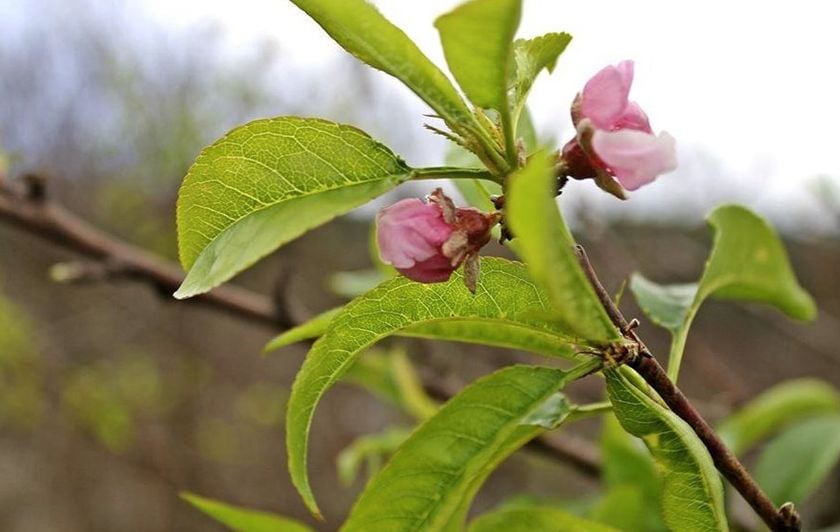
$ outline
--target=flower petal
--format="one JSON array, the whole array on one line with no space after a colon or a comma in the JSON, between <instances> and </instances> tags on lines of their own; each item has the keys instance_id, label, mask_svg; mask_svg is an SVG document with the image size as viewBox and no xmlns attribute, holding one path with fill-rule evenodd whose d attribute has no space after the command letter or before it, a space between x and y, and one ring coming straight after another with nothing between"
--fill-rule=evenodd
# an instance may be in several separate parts
<instances>
[{"instance_id":1,"label":"flower petal","mask_svg":"<svg viewBox=\"0 0 840 532\"><path fill-rule=\"evenodd\" d=\"M629 102L623 113L616 123L614 129L628 129L641 131L652 134L653 132L650 125L649 120L646 114L636 102Z\"/></svg>"},{"instance_id":2,"label":"flower petal","mask_svg":"<svg viewBox=\"0 0 840 532\"><path fill-rule=\"evenodd\" d=\"M411 280L424 283L433 283L447 281L456 267L452 266L451 261L439 253L429 258L418 262L409 268L397 268L400 273Z\"/></svg>"},{"instance_id":3,"label":"flower petal","mask_svg":"<svg viewBox=\"0 0 840 532\"><path fill-rule=\"evenodd\" d=\"M592 144L594 151L607 167L609 172L614 175L625 189L634 190L652 181L659 175L674 170L677 165L675 145L675 139L664 131L658 136L639 131L626 129L612 132L598 131L593 135Z\"/></svg>"},{"instance_id":4,"label":"flower petal","mask_svg":"<svg viewBox=\"0 0 840 532\"><path fill-rule=\"evenodd\" d=\"M622 62L615 66L607 66L592 77L585 85L581 95L580 113L583 118L589 118L597 129L612 130L623 116L628 104L628 98L633 79L634 65L633 61L628 60Z\"/></svg>"},{"instance_id":5,"label":"flower petal","mask_svg":"<svg viewBox=\"0 0 840 532\"><path fill-rule=\"evenodd\" d=\"M391 264L397 268L409 268L422 261L440 253L440 246L448 239L453 229L444 221L440 207L435 204L427 204L416 198L407 198L381 210L377 216L377 241L381 259L386 263Z\"/></svg>"}]
</instances>

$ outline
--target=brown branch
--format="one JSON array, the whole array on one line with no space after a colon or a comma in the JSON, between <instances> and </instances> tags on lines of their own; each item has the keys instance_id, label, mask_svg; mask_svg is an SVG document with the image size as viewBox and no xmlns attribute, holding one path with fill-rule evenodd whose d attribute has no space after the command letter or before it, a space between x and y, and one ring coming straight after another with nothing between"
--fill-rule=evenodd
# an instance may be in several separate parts
<instances>
[{"instance_id":1,"label":"brown branch","mask_svg":"<svg viewBox=\"0 0 840 532\"><path fill-rule=\"evenodd\" d=\"M0 175L0 220L84 257L87 261L59 264L53 275L66 282L94 282L123 279L145 282L155 287L162 296L172 301L171 295L180 285L184 278L181 268L159 257L98 229L50 200L47 193L46 180L34 175L24 177L24 190L16 190ZM204 305L247 321L282 330L294 326L284 309L278 309L267 297L239 288L227 285L185 301L197 305ZM563 435L542 436L529 444L529 448L569 463L586 474L597 476L600 471L600 457L596 449L588 442ZM442 400L450 398L454 393L441 394L434 380L428 379L422 384L432 397L437 393Z\"/></svg>"},{"instance_id":2,"label":"brown branch","mask_svg":"<svg viewBox=\"0 0 840 532\"><path fill-rule=\"evenodd\" d=\"M150 253L99 230L50 200L46 193L45 180L33 175L24 177L25 191L16 190L0 179L0 219L89 259L104 265L112 271L110 276L139 280L149 283L163 294L170 295L179 287L184 278L181 268ZM239 316L248 320L270 325L290 325L279 320L275 307L270 300L242 289L230 286L222 286L208 293L197 296L190 301L196 304L201 304Z\"/></svg>"},{"instance_id":3,"label":"brown branch","mask_svg":"<svg viewBox=\"0 0 840 532\"><path fill-rule=\"evenodd\" d=\"M614 325L620 329L625 337L635 342L639 347L639 355L628 362L659 395L672 411L689 424L708 450L717 468L745 499L772 531L797 532L801 529L801 520L792 503L786 503L777 509L773 503L753 479L739 460L726 446L713 429L692 405L667 374L637 335L632 324L628 323L599 280L582 246L576 246L576 251L582 268Z\"/></svg>"}]
</instances>

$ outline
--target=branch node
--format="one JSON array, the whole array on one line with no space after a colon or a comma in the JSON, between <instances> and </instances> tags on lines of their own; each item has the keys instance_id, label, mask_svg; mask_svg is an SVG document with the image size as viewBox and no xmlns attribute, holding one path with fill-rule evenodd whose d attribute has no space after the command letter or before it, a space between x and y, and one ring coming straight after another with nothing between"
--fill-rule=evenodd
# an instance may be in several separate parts
<instances>
[{"instance_id":1,"label":"branch node","mask_svg":"<svg viewBox=\"0 0 840 532\"><path fill-rule=\"evenodd\" d=\"M636 318L632 318L623 329L623 331L622 331L625 335L639 327L640 323L640 321Z\"/></svg>"},{"instance_id":2,"label":"branch node","mask_svg":"<svg viewBox=\"0 0 840 532\"><path fill-rule=\"evenodd\" d=\"M25 188L25 192L24 192L26 199L36 204L43 204L47 198L47 179L40 175L33 173L27 173L22 177Z\"/></svg>"},{"instance_id":3,"label":"branch node","mask_svg":"<svg viewBox=\"0 0 840 532\"><path fill-rule=\"evenodd\" d=\"M611 367L615 367L626 364L632 366L638 358L639 354L639 347L635 342L621 341L617 341L607 345L600 354L601 354L606 366Z\"/></svg>"},{"instance_id":4,"label":"branch node","mask_svg":"<svg viewBox=\"0 0 840 532\"><path fill-rule=\"evenodd\" d=\"M802 526L801 518L795 507L793 502L786 502L779 507L778 512L781 520L786 530L794 532L800 531Z\"/></svg>"}]
</instances>

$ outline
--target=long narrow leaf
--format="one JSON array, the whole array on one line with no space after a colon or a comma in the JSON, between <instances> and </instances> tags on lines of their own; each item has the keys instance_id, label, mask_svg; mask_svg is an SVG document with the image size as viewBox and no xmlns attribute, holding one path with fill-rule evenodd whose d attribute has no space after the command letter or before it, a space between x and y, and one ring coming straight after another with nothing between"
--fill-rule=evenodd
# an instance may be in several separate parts
<instances>
[{"instance_id":1,"label":"long narrow leaf","mask_svg":"<svg viewBox=\"0 0 840 532\"><path fill-rule=\"evenodd\" d=\"M470 123L474 120L468 109L449 80L419 49L401 30L389 21L370 3L364 0L291 0L311 17L343 48L370 66L396 77L421 98L439 115L452 124Z\"/></svg>"},{"instance_id":2,"label":"long narrow leaf","mask_svg":"<svg viewBox=\"0 0 840 532\"><path fill-rule=\"evenodd\" d=\"M372 480L355 505L344 527L344 532L376 530L403 531L425 530L432 531L457 530L462 527L471 500L484 480L502 460L542 431L542 427L522 424L571 379L597 367L601 361L592 360L570 372L547 368L524 366L508 367L473 383L452 399L433 417L416 430L394 455L390 461Z\"/></svg>"},{"instance_id":3,"label":"long narrow leaf","mask_svg":"<svg viewBox=\"0 0 840 532\"><path fill-rule=\"evenodd\" d=\"M531 275L544 289L551 300L554 311L560 320L579 335L590 340L606 342L619 339L620 335L611 322L583 272L573 251L575 243L556 205L556 183L548 157L543 153L536 153L529 161L527 165L511 177L506 197L506 210L507 222L513 230L519 253L528 265Z\"/></svg>"},{"instance_id":4,"label":"long narrow leaf","mask_svg":"<svg viewBox=\"0 0 840 532\"><path fill-rule=\"evenodd\" d=\"M460 272L446 283L424 284L398 278L387 281L374 290L354 300L334 319L326 334L315 343L295 381L288 405L287 426L287 445L290 471L293 481L311 510L317 513L317 506L309 484L306 469L309 429L316 406L325 392L338 380L363 350L385 337L420 326L437 326L436 336L451 335L452 339L477 339L478 335L486 334L508 343L518 343L523 349L536 348L553 343L552 354L575 358L578 340L572 339L567 331L552 321L543 320L539 316L547 314L550 308L546 296L530 279L523 264L488 257L483 260L480 278L475 295L466 290Z\"/></svg>"},{"instance_id":5,"label":"long narrow leaf","mask_svg":"<svg viewBox=\"0 0 840 532\"><path fill-rule=\"evenodd\" d=\"M671 530L693 532L728 530L724 507L723 488L710 455L691 428L683 420L651 398L646 392L638 388L623 372L633 372L628 368L611 368L604 371L607 381L607 390L617 418L625 430L643 440L653 456L662 478L662 508L666 524Z\"/></svg>"}]
</instances>

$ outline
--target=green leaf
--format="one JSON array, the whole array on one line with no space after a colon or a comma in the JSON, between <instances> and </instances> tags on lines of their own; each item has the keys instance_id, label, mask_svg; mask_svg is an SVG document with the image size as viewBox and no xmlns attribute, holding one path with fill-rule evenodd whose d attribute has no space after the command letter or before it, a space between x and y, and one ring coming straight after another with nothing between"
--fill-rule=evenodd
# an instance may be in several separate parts
<instances>
[{"instance_id":1,"label":"green leaf","mask_svg":"<svg viewBox=\"0 0 840 532\"><path fill-rule=\"evenodd\" d=\"M556 183L548 157L542 152L531 157L526 166L511 176L506 198L506 216L517 242L519 253L528 265L531 275L545 290L551 300L555 312L562 323L582 337L597 342L617 341L621 336L611 322L581 268L573 250L575 243L558 209L554 198Z\"/></svg>"},{"instance_id":2,"label":"green leaf","mask_svg":"<svg viewBox=\"0 0 840 532\"><path fill-rule=\"evenodd\" d=\"M719 299L729 299L767 303L776 307L791 318L799 320L813 320L816 316L816 307L812 298L798 283L781 240L770 225L762 218L744 207L736 205L729 205L716 208L707 219L716 232L713 248L698 289L698 296L704 298L712 295Z\"/></svg>"},{"instance_id":3,"label":"green leaf","mask_svg":"<svg viewBox=\"0 0 840 532\"><path fill-rule=\"evenodd\" d=\"M412 430L400 427L390 427L384 431L376 434L365 435L358 438L340 452L337 461L339 479L346 485L350 485L358 478L361 465L366 462L368 466L368 472L371 476L380 470L383 459L392 454L408 437Z\"/></svg>"},{"instance_id":4,"label":"green leaf","mask_svg":"<svg viewBox=\"0 0 840 532\"><path fill-rule=\"evenodd\" d=\"M295 343L319 337L327 330L329 324L335 316L339 314L343 307L337 307L326 311L319 314L302 324L289 329L272 339L264 348L264 352L267 353Z\"/></svg>"},{"instance_id":5,"label":"green leaf","mask_svg":"<svg viewBox=\"0 0 840 532\"><path fill-rule=\"evenodd\" d=\"M247 509L231 505L215 500L185 492L180 494L181 498L202 512L231 529L238 532L310 532L311 528L295 520L266 512Z\"/></svg>"},{"instance_id":6,"label":"green leaf","mask_svg":"<svg viewBox=\"0 0 840 532\"><path fill-rule=\"evenodd\" d=\"M589 360L568 373L556 369L528 366L511 366L476 381L446 403L438 413L418 428L397 451L389 462L371 481L354 506L343 530L347 532L355 530L456 530L461 528L472 499L482 483L501 461L543 430L539 427L521 424L569 381L599 366L600 360Z\"/></svg>"},{"instance_id":7,"label":"green leaf","mask_svg":"<svg viewBox=\"0 0 840 532\"><path fill-rule=\"evenodd\" d=\"M728 529L725 514L723 489L709 453L689 426L675 414L655 401L644 391L639 388L630 380L637 376L628 368L609 368L604 371L607 382L607 392L615 410L616 417L627 432L642 439L650 451L657 465L662 481L662 509L666 525L673 531L720 531Z\"/></svg>"},{"instance_id":8,"label":"green leaf","mask_svg":"<svg viewBox=\"0 0 840 532\"><path fill-rule=\"evenodd\" d=\"M603 417L603 423L600 442L603 461L602 473L604 484L608 487L632 483L642 488L645 496L653 500L657 500L660 489L660 483L655 469L655 465L650 453L640 439L629 434L623 429L615 415L608 415Z\"/></svg>"},{"instance_id":9,"label":"green leaf","mask_svg":"<svg viewBox=\"0 0 840 532\"><path fill-rule=\"evenodd\" d=\"M479 317L467 318L457 318L450 320L435 320L408 326L395 334L399 336L471 343L511 349L518 349L545 355L574 359L577 352L577 341L582 345L586 343L572 337L570 332L548 320L542 320L536 311L533 316L525 312L509 320L504 319L505 310L496 317L490 318ZM487 259L482 259L483 266ZM486 272L482 269L482 276Z\"/></svg>"},{"instance_id":10,"label":"green leaf","mask_svg":"<svg viewBox=\"0 0 840 532\"><path fill-rule=\"evenodd\" d=\"M408 325L401 329L388 333L396 336L437 340L445 340L486 345L503 348L518 349L547 355L573 358L575 354L569 332L548 320L541 319L540 315L548 315L547 311L537 313L538 308L534 307L532 317L525 311L521 317L524 321L505 320L501 317L490 319L477 317L453 319L433 319ZM270 341L264 352L270 352L294 343L322 336L328 329L334 314L330 310L304 324L284 332ZM521 280L527 280L527 272L521 271L522 276ZM533 285L520 287L533 292ZM493 261L497 259L483 259ZM332 309L337 312L341 309Z\"/></svg>"},{"instance_id":11,"label":"green leaf","mask_svg":"<svg viewBox=\"0 0 840 532\"><path fill-rule=\"evenodd\" d=\"M524 106L529 92L538 74L544 69L551 73L554 69L557 60L572 39L571 35L564 33L549 33L542 36L530 39L519 39L514 42L513 55L515 68L512 76L514 119L516 120Z\"/></svg>"},{"instance_id":12,"label":"green leaf","mask_svg":"<svg viewBox=\"0 0 840 532\"><path fill-rule=\"evenodd\" d=\"M657 518L659 514L659 499L650 500L645 498L643 490L634 484L622 484L608 488L599 501L590 510L586 516L596 521L614 527L624 532L650 532L667 530L661 522L656 526L650 526L651 518L650 507L653 507L653 512Z\"/></svg>"},{"instance_id":13,"label":"green leaf","mask_svg":"<svg viewBox=\"0 0 840 532\"><path fill-rule=\"evenodd\" d=\"M411 169L387 148L356 128L317 119L282 117L255 121L234 129L200 154L186 176L179 193L177 214L180 258L189 275L174 296L184 298L205 292L227 280L277 248L307 231L380 195L410 177Z\"/></svg>"},{"instance_id":14,"label":"green leaf","mask_svg":"<svg viewBox=\"0 0 840 532\"><path fill-rule=\"evenodd\" d=\"M762 393L719 425L718 434L732 451L738 454L745 452L761 440L784 426L808 416L830 413L840 413L840 393L827 383L818 379L804 378L784 382Z\"/></svg>"},{"instance_id":15,"label":"green leaf","mask_svg":"<svg viewBox=\"0 0 840 532\"><path fill-rule=\"evenodd\" d=\"M530 112L526 106L522 110L517 123L516 137L521 138L525 145L527 155L530 155L540 148L540 141Z\"/></svg>"},{"instance_id":16,"label":"green leaf","mask_svg":"<svg viewBox=\"0 0 840 532\"><path fill-rule=\"evenodd\" d=\"M342 47L363 62L400 80L430 106L440 116L452 125L474 123L474 118L449 80L418 48L415 43L408 38L405 33L382 16L372 4L364 0L291 0L312 18Z\"/></svg>"},{"instance_id":17,"label":"green leaf","mask_svg":"<svg viewBox=\"0 0 840 532\"><path fill-rule=\"evenodd\" d=\"M678 333L683 326L697 295L697 283L661 285L653 282L638 273L634 273L631 277L629 286L633 293L639 306L650 319L654 323L674 333Z\"/></svg>"},{"instance_id":18,"label":"green leaf","mask_svg":"<svg viewBox=\"0 0 840 532\"><path fill-rule=\"evenodd\" d=\"M667 286L658 285L638 275L634 275L630 285L640 305L653 321L670 330L672 334L668 374L676 382L689 329L694 318L702 303L709 297L771 304L795 320L812 320L816 315L816 307L812 298L798 283L782 243L778 236L765 220L744 207L736 205L725 205L714 210L707 220L715 232L714 244L703 275L699 283Z\"/></svg>"},{"instance_id":19,"label":"green leaf","mask_svg":"<svg viewBox=\"0 0 840 532\"><path fill-rule=\"evenodd\" d=\"M494 511L480 516L471 522L468 532L553 532L564 531L587 532L612 532L617 530L607 525L582 518L559 509L548 507L530 507L528 508L511 508Z\"/></svg>"},{"instance_id":20,"label":"green leaf","mask_svg":"<svg viewBox=\"0 0 840 532\"><path fill-rule=\"evenodd\" d=\"M439 31L444 52L448 66L466 95L476 106L507 112L507 87L508 73L514 37L519 24L521 13L521 0L471 0L435 20L435 26Z\"/></svg>"},{"instance_id":21,"label":"green leaf","mask_svg":"<svg viewBox=\"0 0 840 532\"><path fill-rule=\"evenodd\" d=\"M342 375L362 351L387 336L397 333L506 346L516 346L521 349L574 358L578 348L561 326L538 317L548 313L549 307L546 296L529 278L523 264L497 258L483 258L476 294L471 294L464 285L462 274L457 271L448 282L432 284L417 283L401 277L390 280L350 303L333 321L327 332L315 343L296 378L289 402L287 420L287 445L290 471L293 481L313 513L318 511L306 474L307 444L310 426L315 407L323 395Z\"/></svg>"},{"instance_id":22,"label":"green leaf","mask_svg":"<svg viewBox=\"0 0 840 532\"><path fill-rule=\"evenodd\" d=\"M575 405L573 405L565 394L559 392L546 399L544 403L525 418L522 422L524 424L537 426L548 430L552 430L560 426L572 413Z\"/></svg>"},{"instance_id":23,"label":"green leaf","mask_svg":"<svg viewBox=\"0 0 840 532\"><path fill-rule=\"evenodd\" d=\"M600 442L601 452L603 458L602 477L606 491L604 497L595 508L591 517L629 532L649 532L665 529L660 514L661 482L650 453L640 439L629 434L623 429L614 415L604 416Z\"/></svg>"},{"instance_id":24,"label":"green leaf","mask_svg":"<svg viewBox=\"0 0 840 532\"><path fill-rule=\"evenodd\" d=\"M822 483L840 459L840 415L831 415L808 419L791 427L769 443L760 456L755 471L755 479L774 503L781 504L788 501L800 504Z\"/></svg>"}]
</instances>

